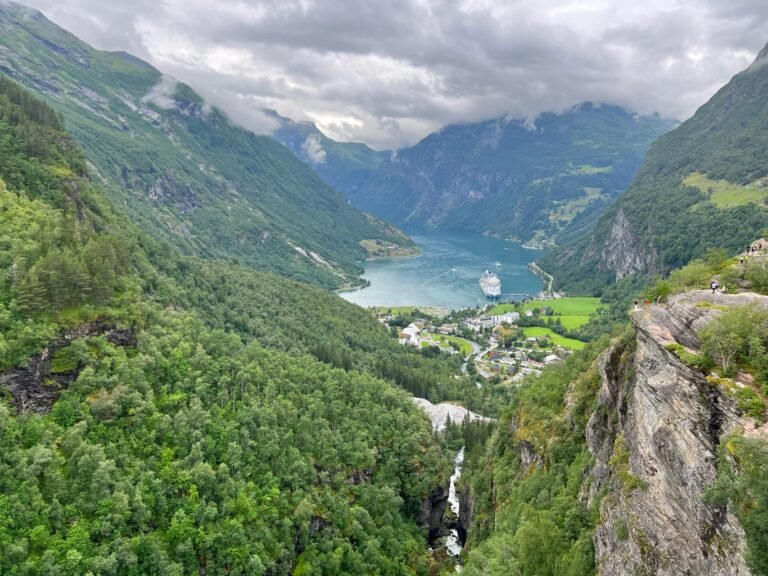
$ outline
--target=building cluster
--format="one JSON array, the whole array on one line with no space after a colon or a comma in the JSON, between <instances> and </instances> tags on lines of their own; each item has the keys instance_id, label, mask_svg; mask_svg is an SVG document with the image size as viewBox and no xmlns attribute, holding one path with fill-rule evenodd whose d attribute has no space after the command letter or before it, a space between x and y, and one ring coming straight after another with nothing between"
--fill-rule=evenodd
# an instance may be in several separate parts
<instances>
[{"instance_id":1,"label":"building cluster","mask_svg":"<svg viewBox=\"0 0 768 576\"><path fill-rule=\"evenodd\" d=\"M472 318L467 319L463 322L463 326L474 332L480 332L485 329L489 328L493 329L504 324L514 324L520 317L520 313L511 311L500 315L482 315Z\"/></svg>"}]
</instances>

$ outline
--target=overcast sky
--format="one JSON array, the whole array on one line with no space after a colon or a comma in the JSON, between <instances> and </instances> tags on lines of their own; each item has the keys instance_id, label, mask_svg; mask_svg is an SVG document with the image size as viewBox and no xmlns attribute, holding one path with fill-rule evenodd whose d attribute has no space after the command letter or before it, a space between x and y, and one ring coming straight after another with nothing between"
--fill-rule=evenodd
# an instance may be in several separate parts
<instances>
[{"instance_id":1,"label":"overcast sky","mask_svg":"<svg viewBox=\"0 0 768 576\"><path fill-rule=\"evenodd\" d=\"M513 0L118 0L21 0L99 49L130 51L184 82L259 132L270 128L258 110L266 106L297 120L313 120L327 134L335 139L362 141L378 149L408 146L441 126L458 122L471 122L507 114L533 117L542 111L562 110L585 100L617 104L636 111L686 119L735 73L748 66L768 40L768 0Z\"/></svg>"}]
</instances>

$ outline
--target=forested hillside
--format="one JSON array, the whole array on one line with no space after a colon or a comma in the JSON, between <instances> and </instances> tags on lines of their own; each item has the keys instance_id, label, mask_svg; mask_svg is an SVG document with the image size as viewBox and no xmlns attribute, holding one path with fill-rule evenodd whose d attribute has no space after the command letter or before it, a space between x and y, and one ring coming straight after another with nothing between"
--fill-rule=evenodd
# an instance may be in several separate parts
<instances>
[{"instance_id":1,"label":"forested hillside","mask_svg":"<svg viewBox=\"0 0 768 576\"><path fill-rule=\"evenodd\" d=\"M558 285L571 291L596 292L616 280L635 274L647 276L666 273L705 253L708 248L723 247L734 253L761 235L768 222L768 183L764 180L768 173L768 66L768 52L765 48L750 67L733 78L689 119L654 143L641 170L626 192L598 223L591 233L543 258L540 263L544 269L553 274Z\"/></svg>"},{"instance_id":2,"label":"forested hillside","mask_svg":"<svg viewBox=\"0 0 768 576\"><path fill-rule=\"evenodd\" d=\"M511 239L520 242L546 243L557 237L566 242L593 223L626 187L634 176L651 142L674 126L675 122L657 117L643 117L614 106L585 103L559 114L542 113L532 126L519 119L501 118L478 123L448 126L428 136L416 145L398 151L380 165L367 180L347 192L354 205L398 224L467 230Z\"/></svg>"},{"instance_id":3,"label":"forested hillside","mask_svg":"<svg viewBox=\"0 0 768 576\"><path fill-rule=\"evenodd\" d=\"M440 569L428 553L420 526L424 506L435 488L446 483L450 465L433 440L428 423L394 381L435 398L447 397L473 382L452 379L456 366L446 358L428 358L392 344L385 330L361 310L320 289L224 263L211 263L179 255L174 248L145 236L114 211L90 175L83 156L54 111L7 80L0 81L0 432L0 574L423 574Z\"/></svg>"},{"instance_id":4,"label":"forested hillside","mask_svg":"<svg viewBox=\"0 0 768 576\"><path fill-rule=\"evenodd\" d=\"M367 253L360 241L373 240L400 245L411 245L406 237L389 226L348 206L347 200L321 181L310 168L269 137L256 135L231 123L224 113L206 104L195 92L128 54L97 51L50 22L41 13L9 2L0 5L0 72L29 88L63 115L64 121L92 164L91 176L102 185L110 199L146 231L188 254L225 259L329 287L357 283Z\"/></svg>"},{"instance_id":5,"label":"forested hillside","mask_svg":"<svg viewBox=\"0 0 768 576\"><path fill-rule=\"evenodd\" d=\"M464 572L473 575L588 575L596 572L592 535L599 520L599 502L589 502L583 495L585 476L589 470L590 455L585 436L588 419L595 408L600 378L594 363L596 357L608 344L607 337L593 343L570 358L564 366L552 368L539 378L531 378L514 394L513 401L503 415L485 453L475 457L469 464L472 470L466 491L472 495L474 519L470 535L468 560Z\"/></svg>"}]
</instances>

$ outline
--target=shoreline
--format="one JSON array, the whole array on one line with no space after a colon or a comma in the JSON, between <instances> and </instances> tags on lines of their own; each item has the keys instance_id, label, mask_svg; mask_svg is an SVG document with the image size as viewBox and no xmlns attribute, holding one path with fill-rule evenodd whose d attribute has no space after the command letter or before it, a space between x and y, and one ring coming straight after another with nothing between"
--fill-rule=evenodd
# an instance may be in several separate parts
<instances>
[{"instance_id":1,"label":"shoreline","mask_svg":"<svg viewBox=\"0 0 768 576\"><path fill-rule=\"evenodd\" d=\"M551 298L553 293L552 289L554 280L553 276L546 272L534 262L528 263L528 268L538 277L542 280L548 282L548 286L544 289L544 293Z\"/></svg>"}]
</instances>

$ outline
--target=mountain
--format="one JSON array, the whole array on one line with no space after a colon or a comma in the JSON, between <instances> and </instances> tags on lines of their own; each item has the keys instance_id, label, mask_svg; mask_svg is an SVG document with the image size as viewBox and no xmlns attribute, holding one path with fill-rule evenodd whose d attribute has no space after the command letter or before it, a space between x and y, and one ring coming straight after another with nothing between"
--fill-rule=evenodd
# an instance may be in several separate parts
<instances>
[{"instance_id":1,"label":"mountain","mask_svg":"<svg viewBox=\"0 0 768 576\"><path fill-rule=\"evenodd\" d=\"M285 146L303 161L310 165L325 182L347 196L352 195L367 182L372 175L392 153L376 151L361 143L353 143L339 142L327 137L311 122L297 122L282 116L271 110L265 110L266 114L276 120L280 126L270 135Z\"/></svg>"},{"instance_id":2,"label":"mountain","mask_svg":"<svg viewBox=\"0 0 768 576\"><path fill-rule=\"evenodd\" d=\"M590 233L542 259L540 265L554 276L557 285L572 291L600 291L606 285L629 276L664 274L715 247L723 247L732 252L738 251L755 238L761 237L768 220L768 68L768 48L762 50L754 63L722 88L688 120L653 144L641 169L625 193L600 220Z\"/></svg>"},{"instance_id":3,"label":"mountain","mask_svg":"<svg viewBox=\"0 0 768 576\"><path fill-rule=\"evenodd\" d=\"M432 501L445 497L450 467L427 421L401 387L438 401L483 394L469 377L457 377L462 359L447 355L426 355L399 345L370 313L323 289L224 261L188 256L139 230L107 198L87 159L52 108L0 75L0 489L0 574L417 574L438 573L443 567L429 552L424 535L433 528Z\"/></svg>"},{"instance_id":4,"label":"mountain","mask_svg":"<svg viewBox=\"0 0 768 576\"><path fill-rule=\"evenodd\" d=\"M643 117L613 106L586 103L559 114L547 113L539 116L533 126L521 120L503 118L475 124L452 125L428 136L416 145L386 157L377 170L355 188L346 189L353 205L400 225L436 227L467 230L525 242L546 243L557 237L562 243L590 225L625 188L635 174L651 142L674 126L674 122L657 117Z\"/></svg>"},{"instance_id":5,"label":"mountain","mask_svg":"<svg viewBox=\"0 0 768 576\"><path fill-rule=\"evenodd\" d=\"M57 110L92 164L93 177L103 185L113 202L123 208L142 228L189 254L233 259L247 265L331 287L357 282L368 246L410 245L409 240L391 226L351 208L345 198L320 180L305 164L269 137L259 136L230 122L223 112L209 106L192 90L129 54L97 51L55 25L38 12L9 2L0 4L0 72L26 86Z\"/></svg>"},{"instance_id":6,"label":"mountain","mask_svg":"<svg viewBox=\"0 0 768 576\"><path fill-rule=\"evenodd\" d=\"M463 575L505 576L509 574L574 575L700 574L714 576L748 576L768 573L768 539L764 523L768 513L768 431L765 426L767 381L763 372L759 384L735 366L726 377L713 359L723 360L716 347L723 342L743 367L757 363L755 350L764 350L767 339L768 297L754 293L724 294L700 290L673 295L665 302L634 311L632 325L610 342L607 338L570 357L563 365L521 385L483 452L466 463L468 480L461 489L468 516L461 523L469 528L469 547Z\"/></svg>"}]
</instances>

